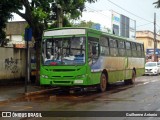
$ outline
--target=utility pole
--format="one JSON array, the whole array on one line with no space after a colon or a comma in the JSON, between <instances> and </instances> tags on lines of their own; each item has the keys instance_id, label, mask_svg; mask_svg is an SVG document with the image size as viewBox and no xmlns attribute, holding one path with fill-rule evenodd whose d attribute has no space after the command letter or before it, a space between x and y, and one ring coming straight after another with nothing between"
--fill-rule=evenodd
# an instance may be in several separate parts
<instances>
[{"instance_id":1,"label":"utility pole","mask_svg":"<svg viewBox=\"0 0 160 120\"><path fill-rule=\"evenodd\" d=\"M61 4L57 4L57 27L62 27L63 25L62 26L63 15L63 11L61 6L59 5Z\"/></svg>"},{"instance_id":2,"label":"utility pole","mask_svg":"<svg viewBox=\"0 0 160 120\"><path fill-rule=\"evenodd\" d=\"M154 13L154 61L157 61L156 52L157 45L156 36L156 13Z\"/></svg>"}]
</instances>

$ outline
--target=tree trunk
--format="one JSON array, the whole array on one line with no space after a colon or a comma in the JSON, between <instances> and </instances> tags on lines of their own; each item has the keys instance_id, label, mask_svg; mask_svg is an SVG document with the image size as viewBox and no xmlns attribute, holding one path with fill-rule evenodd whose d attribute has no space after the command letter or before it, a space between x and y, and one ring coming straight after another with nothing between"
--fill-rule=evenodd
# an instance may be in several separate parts
<instances>
[{"instance_id":1,"label":"tree trunk","mask_svg":"<svg viewBox=\"0 0 160 120\"><path fill-rule=\"evenodd\" d=\"M40 61L41 51L40 53L41 49L41 45L42 37L43 30L43 26L39 25L38 24L34 30L34 34L33 34L36 44L35 42L36 54L36 74L37 72L36 76L36 80L35 81L36 85L39 85L40 83Z\"/></svg>"},{"instance_id":2,"label":"tree trunk","mask_svg":"<svg viewBox=\"0 0 160 120\"><path fill-rule=\"evenodd\" d=\"M36 70L37 70L36 74L37 72L36 77L36 82L35 80L36 85L39 85L40 83L40 56L41 46L41 42L40 41L36 41Z\"/></svg>"}]
</instances>

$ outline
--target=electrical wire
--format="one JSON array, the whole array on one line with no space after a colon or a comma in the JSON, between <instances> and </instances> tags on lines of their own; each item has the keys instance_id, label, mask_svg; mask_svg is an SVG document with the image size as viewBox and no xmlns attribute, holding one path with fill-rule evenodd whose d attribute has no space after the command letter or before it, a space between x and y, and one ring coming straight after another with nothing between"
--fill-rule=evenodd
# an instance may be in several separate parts
<instances>
[{"instance_id":1,"label":"electrical wire","mask_svg":"<svg viewBox=\"0 0 160 120\"><path fill-rule=\"evenodd\" d=\"M136 27L140 27L152 24L153 23L148 22L150 23L143 24Z\"/></svg>"},{"instance_id":2,"label":"electrical wire","mask_svg":"<svg viewBox=\"0 0 160 120\"><path fill-rule=\"evenodd\" d=\"M137 26L138 27L146 26L147 25L155 23L151 21L137 15L127 10L113 2L109 0L107 0L107 1L121 9L136 17L145 21L149 22L149 23ZM94 10L91 12L95 11L93 12L98 12L102 10L95 10L87 6L89 9ZM100 13L98 13L103 15L107 17L109 16L104 15L106 14ZM159 29L160 27L156 22L156 27L157 25ZM103 4L104 4L104 3L103 2ZM123 24L123 23L122 22L122 24Z\"/></svg>"},{"instance_id":3,"label":"electrical wire","mask_svg":"<svg viewBox=\"0 0 160 120\"><path fill-rule=\"evenodd\" d=\"M133 15L138 18L139 18L148 22L152 23L154 23L150 21L135 14L125 9L120 6L109 0L108 1L121 9Z\"/></svg>"},{"instance_id":4,"label":"electrical wire","mask_svg":"<svg viewBox=\"0 0 160 120\"><path fill-rule=\"evenodd\" d=\"M95 12L102 15L108 17L106 18L110 18L108 16L100 12L102 10L96 10L87 6L86 7L92 11L89 12ZM143 24L136 27L136 28L139 27L145 26L150 24L154 24L150 22L149 23ZM130 28L125 28L123 29L128 30ZM122 23L120 23L124 25L126 24Z\"/></svg>"},{"instance_id":5,"label":"electrical wire","mask_svg":"<svg viewBox=\"0 0 160 120\"><path fill-rule=\"evenodd\" d=\"M137 15L125 9L113 2L109 0L108 1L121 9L135 16L136 17L149 22L151 23L155 23L148 20ZM160 27L156 22L156 24L160 29ZM139 27L138 25L137 27ZM147 25L147 24L146 23L146 25Z\"/></svg>"}]
</instances>

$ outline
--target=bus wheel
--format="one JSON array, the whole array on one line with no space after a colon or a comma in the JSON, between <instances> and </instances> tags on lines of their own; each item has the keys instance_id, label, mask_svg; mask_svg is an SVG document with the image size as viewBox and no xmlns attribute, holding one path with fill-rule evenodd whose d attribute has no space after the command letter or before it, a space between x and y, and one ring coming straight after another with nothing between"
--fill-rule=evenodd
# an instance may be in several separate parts
<instances>
[{"instance_id":1,"label":"bus wheel","mask_svg":"<svg viewBox=\"0 0 160 120\"><path fill-rule=\"evenodd\" d=\"M135 70L132 70L132 73L131 84L134 84L135 82L136 74Z\"/></svg>"},{"instance_id":2,"label":"bus wheel","mask_svg":"<svg viewBox=\"0 0 160 120\"><path fill-rule=\"evenodd\" d=\"M135 82L136 74L135 70L132 70L132 74L131 79L128 79L124 80L124 82L126 85L130 84L134 84Z\"/></svg>"},{"instance_id":3,"label":"bus wheel","mask_svg":"<svg viewBox=\"0 0 160 120\"><path fill-rule=\"evenodd\" d=\"M107 79L105 74L103 73L102 72L100 79L100 83L98 87L98 91L101 92L105 92L107 87Z\"/></svg>"}]
</instances>

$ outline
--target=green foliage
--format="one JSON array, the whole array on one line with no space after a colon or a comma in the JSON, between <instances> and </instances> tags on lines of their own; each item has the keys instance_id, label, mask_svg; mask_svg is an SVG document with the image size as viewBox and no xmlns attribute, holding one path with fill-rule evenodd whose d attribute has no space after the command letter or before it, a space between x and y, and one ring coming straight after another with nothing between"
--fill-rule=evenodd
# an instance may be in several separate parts
<instances>
[{"instance_id":1,"label":"green foliage","mask_svg":"<svg viewBox=\"0 0 160 120\"><path fill-rule=\"evenodd\" d=\"M73 26L78 27L87 27L91 28L94 24L97 24L91 21L85 22L87 21L82 20L84 21L79 21L81 22L77 24L73 24Z\"/></svg>"},{"instance_id":2,"label":"green foliage","mask_svg":"<svg viewBox=\"0 0 160 120\"><path fill-rule=\"evenodd\" d=\"M62 14L60 15L63 20L63 26L65 26L69 25L69 23L67 17L64 16L69 16L69 18L74 19L78 18L81 14L85 7L85 2L87 2L87 1L91 3L97 1L95 0L0 0L0 4L3 8L3 12L0 13L2 14L0 17L0 27L1 31L5 26L5 23L8 21L6 20L12 17L11 13L15 13L17 14L27 21L33 32L33 36L36 42L36 46L37 70L41 69L40 68L40 42L42 38L42 34L44 29L48 29L48 23L53 23L54 26L56 22L57 24L57 19L59 15L57 11L57 9L60 9L62 12ZM37 75L37 81L39 80L38 73Z\"/></svg>"},{"instance_id":3,"label":"green foliage","mask_svg":"<svg viewBox=\"0 0 160 120\"><path fill-rule=\"evenodd\" d=\"M45 18L46 19L48 15L45 11L44 12L42 8L38 7L37 8L33 8L33 12L32 13L35 18L40 19L38 20L42 22Z\"/></svg>"},{"instance_id":4,"label":"green foliage","mask_svg":"<svg viewBox=\"0 0 160 120\"><path fill-rule=\"evenodd\" d=\"M57 19L59 14L57 13L57 9L61 9L63 12L62 16L61 16L63 19L63 26L70 26L69 20L68 17L71 19L75 19L79 17L84 9L85 7L85 2L87 2L91 3L96 1L98 0L0 0L0 3L3 8L4 13L2 17L5 20L0 23L3 23L3 29L5 26L5 24L10 17L11 19L13 12L17 14L27 21L30 27L32 27L33 31L33 35L35 39L36 40L40 40L40 37L38 36L41 36L44 29L47 29L52 25L48 26L48 23L53 23L53 27L57 23ZM1 26L0 29L2 28Z\"/></svg>"},{"instance_id":5,"label":"green foliage","mask_svg":"<svg viewBox=\"0 0 160 120\"><path fill-rule=\"evenodd\" d=\"M62 27L72 27L73 25L73 23L72 25L66 16L63 18L63 24L64 26ZM52 29L57 27L57 22L55 22L47 27L50 29Z\"/></svg>"},{"instance_id":6,"label":"green foliage","mask_svg":"<svg viewBox=\"0 0 160 120\"><path fill-rule=\"evenodd\" d=\"M152 3L155 4L157 5L154 7L159 8L160 6L160 0L157 0L159 1Z\"/></svg>"},{"instance_id":7,"label":"green foliage","mask_svg":"<svg viewBox=\"0 0 160 120\"><path fill-rule=\"evenodd\" d=\"M7 1L3 0L2 1L0 1L0 43L2 43L6 37L5 31L4 30L6 26L6 21L7 23L8 19L12 17L11 13L9 12L8 11L10 7L10 6L11 5L7 6L4 4L5 5L1 4L1 2L3 1L5 4L6 2Z\"/></svg>"}]
</instances>

